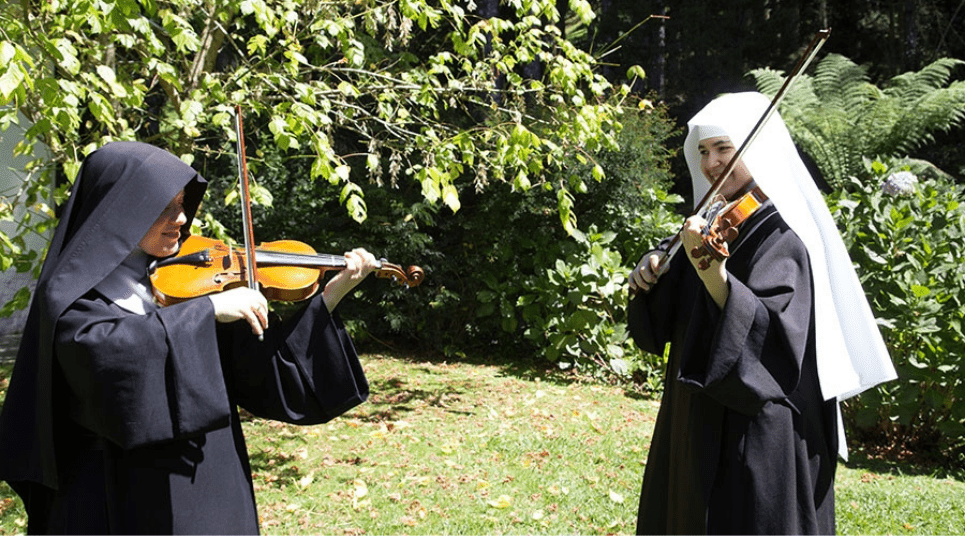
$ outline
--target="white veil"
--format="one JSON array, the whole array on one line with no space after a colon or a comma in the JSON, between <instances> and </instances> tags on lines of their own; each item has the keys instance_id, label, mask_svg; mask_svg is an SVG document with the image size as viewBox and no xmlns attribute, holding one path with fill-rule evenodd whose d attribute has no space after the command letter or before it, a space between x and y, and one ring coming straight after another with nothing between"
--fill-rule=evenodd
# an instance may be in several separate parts
<instances>
[{"instance_id":1,"label":"white veil","mask_svg":"<svg viewBox=\"0 0 965 536\"><path fill-rule=\"evenodd\" d=\"M797 152L789 133L779 114L775 113L766 123L742 158L757 183L772 201L787 223L803 241L809 253L814 281L817 363L823 398L843 400L897 376L867 300L844 244L821 194ZM710 103L688 122L689 132L684 145L684 150L693 181L695 204L703 198L710 186L700 169L697 145L701 139L727 134L738 148L771 102L758 92L724 94Z\"/></svg>"}]
</instances>

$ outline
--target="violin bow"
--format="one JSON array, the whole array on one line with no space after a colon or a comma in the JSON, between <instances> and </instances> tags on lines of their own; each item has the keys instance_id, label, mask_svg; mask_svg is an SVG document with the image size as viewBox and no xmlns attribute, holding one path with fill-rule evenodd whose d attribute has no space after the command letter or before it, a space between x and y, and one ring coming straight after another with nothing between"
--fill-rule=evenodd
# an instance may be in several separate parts
<instances>
[{"instance_id":1,"label":"violin bow","mask_svg":"<svg viewBox=\"0 0 965 536\"><path fill-rule=\"evenodd\" d=\"M248 287L258 291L258 281L256 269L255 247L251 209L250 195L245 148L241 105L236 105L237 161L242 200L241 201L242 217ZM259 340L263 340L263 335L259 335Z\"/></svg>"},{"instance_id":2,"label":"violin bow","mask_svg":"<svg viewBox=\"0 0 965 536\"><path fill-rule=\"evenodd\" d=\"M820 29L815 35L790 75L785 80L782 86L740 147L697 206L691 216L702 212L706 206L718 193L730 176L733 169L767 122L777 109L779 105L800 73L805 71L829 37L831 29ZM658 265L657 274L662 275L668 268L670 259L674 256L681 246L680 231L672 237L666 254L661 258Z\"/></svg>"}]
</instances>

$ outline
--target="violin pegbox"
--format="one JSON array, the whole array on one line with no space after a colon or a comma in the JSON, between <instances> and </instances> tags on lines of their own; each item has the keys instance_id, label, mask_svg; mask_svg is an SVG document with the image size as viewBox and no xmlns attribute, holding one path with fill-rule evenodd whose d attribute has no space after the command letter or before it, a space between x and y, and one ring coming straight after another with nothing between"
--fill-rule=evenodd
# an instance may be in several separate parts
<instances>
[{"instance_id":1,"label":"violin pegbox","mask_svg":"<svg viewBox=\"0 0 965 536\"><path fill-rule=\"evenodd\" d=\"M407 289L417 286L421 283L424 278L424 273L423 269L417 266L409 266L406 270L398 265L387 262L385 259L379 259L380 267L375 270L376 277L390 279L394 282L399 283Z\"/></svg>"}]
</instances>

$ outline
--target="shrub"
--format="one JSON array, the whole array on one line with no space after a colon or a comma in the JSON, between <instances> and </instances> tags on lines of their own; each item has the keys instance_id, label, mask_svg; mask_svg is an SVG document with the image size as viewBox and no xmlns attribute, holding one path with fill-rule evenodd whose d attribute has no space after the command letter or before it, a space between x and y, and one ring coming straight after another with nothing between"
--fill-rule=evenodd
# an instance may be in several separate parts
<instances>
[{"instance_id":1,"label":"shrub","mask_svg":"<svg viewBox=\"0 0 965 536\"><path fill-rule=\"evenodd\" d=\"M656 387L659 381L659 357L643 355L627 337L625 309L627 298L626 276L645 250L679 228L680 219L671 208L681 199L666 192L670 182L669 161L673 154L664 148L674 126L663 108L644 101L621 118L620 151L594 153L591 160L581 151L571 153L567 177L533 177L533 187L524 191L505 181L490 181L483 189L476 186L485 180L482 169L461 176L457 182L461 207L458 213L426 201L418 187L386 188L362 183L369 217L360 224L348 218L339 204L339 188L324 181L306 182L310 161L287 159L267 151L249 162L260 186L272 193L272 206L255 206L256 242L263 237L297 239L313 245L318 252L338 254L357 245L400 265L417 264L427 271L423 285L407 291L370 278L340 308L350 330L361 344L409 345L455 357L482 348L486 353L537 356L596 373L636 374ZM237 204L226 207L218 200L232 182L209 173L212 214L231 228L239 228ZM580 230L571 235L566 233L557 205L570 202ZM564 200L550 182L565 182L575 194Z\"/></svg>"},{"instance_id":2,"label":"shrub","mask_svg":"<svg viewBox=\"0 0 965 536\"><path fill-rule=\"evenodd\" d=\"M626 321L627 275L641 256L662 238L678 230L681 220L671 209L681 198L665 192L670 183L669 161L673 153L664 149L672 128L661 108L624 118L619 151L599 154L596 161L606 172L606 180L592 181L589 166L582 172L586 177L584 193L575 200L582 230L568 238L551 218L530 212L528 218L520 219L526 211L513 208L490 226L502 247L493 249L494 257L514 267L509 280L494 272L480 279L487 285L475 295L480 304L476 318L481 322L499 322L501 340L509 339L564 367L577 366L600 376L635 376L654 389L659 389L663 357L643 354L628 337ZM513 202L505 196L491 200L497 203Z\"/></svg>"},{"instance_id":3,"label":"shrub","mask_svg":"<svg viewBox=\"0 0 965 536\"><path fill-rule=\"evenodd\" d=\"M893 448L921 450L943 445L960 451L965 444L965 343L962 329L965 293L965 207L959 201L962 190L947 178L924 167L913 170L910 161L865 161L866 180L852 179L846 188L828 196L828 202L848 246L898 372L899 381L887 383L848 402L847 415L866 439L881 439Z\"/></svg>"}]
</instances>

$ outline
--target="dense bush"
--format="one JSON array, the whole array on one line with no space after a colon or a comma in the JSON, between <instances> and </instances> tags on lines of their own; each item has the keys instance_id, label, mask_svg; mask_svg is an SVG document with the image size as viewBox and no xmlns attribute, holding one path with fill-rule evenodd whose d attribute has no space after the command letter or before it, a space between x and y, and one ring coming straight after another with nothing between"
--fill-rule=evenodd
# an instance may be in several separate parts
<instances>
[{"instance_id":1,"label":"dense bush","mask_svg":"<svg viewBox=\"0 0 965 536\"><path fill-rule=\"evenodd\" d=\"M960 202L962 191L949 178L922 168L913 171L908 162L866 162L866 178L852 180L847 187L827 197L879 323L900 378L847 402L847 414L867 440L879 439L892 448L916 451L947 447L961 451L965 443L965 344L962 327L965 311L965 207Z\"/></svg>"},{"instance_id":2,"label":"dense bush","mask_svg":"<svg viewBox=\"0 0 965 536\"><path fill-rule=\"evenodd\" d=\"M491 182L483 190L475 187L481 177L468 174L457 183L462 208L456 213L426 202L418 188L389 190L363 184L369 217L361 225L349 219L339 207L338 189L326 183L300 180L306 164L265 155L253 164L260 184L273 193L272 208L256 207L255 227L262 236L294 238L311 243L321 252L339 253L353 246L363 246L397 264L418 264L426 270L425 283L409 291L371 279L364 283L354 299L344 302L343 312L360 343L409 344L455 356L474 349L525 356L539 355L564 365L587 366L587 370L614 370L623 374L642 373L643 377L658 382L649 373L655 365L627 339L625 322L626 276L639 257L656 241L676 230L679 220L672 207L679 199L666 193L670 181L669 160L673 155L664 148L673 128L664 110L645 101L622 117L621 151L598 153L591 158L575 157L566 167L571 176L545 179L573 184L574 197L560 200L558 190L537 184L524 192L505 182ZM557 205L562 202L572 203L579 230L571 236L565 232ZM212 186L214 216L233 228L237 207L219 208L220 188ZM593 171L599 165L606 178Z\"/></svg>"}]
</instances>

